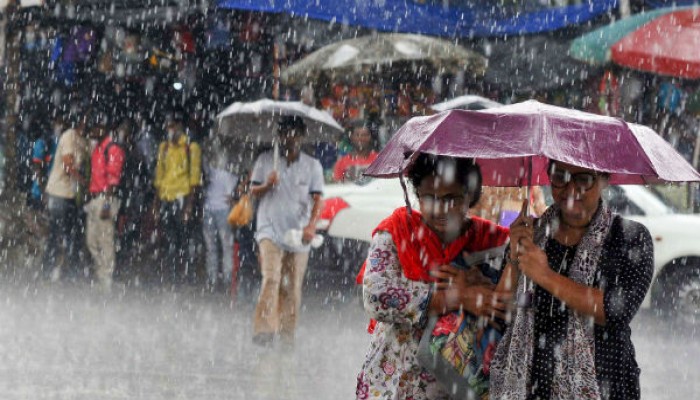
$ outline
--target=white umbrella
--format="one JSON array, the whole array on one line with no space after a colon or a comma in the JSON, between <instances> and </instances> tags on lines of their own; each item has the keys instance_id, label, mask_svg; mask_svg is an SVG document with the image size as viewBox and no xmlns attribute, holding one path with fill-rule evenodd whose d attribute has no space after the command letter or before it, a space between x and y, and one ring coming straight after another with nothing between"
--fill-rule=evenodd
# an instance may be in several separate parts
<instances>
[{"instance_id":1,"label":"white umbrella","mask_svg":"<svg viewBox=\"0 0 700 400\"><path fill-rule=\"evenodd\" d=\"M476 75L484 74L486 66L486 58L450 41L421 35L389 33L391 34L375 34L337 42L326 46L310 54L284 71L281 77L283 82L290 84L305 84L307 80L316 78L323 71L347 77L360 78L366 76L372 69L377 70L397 64L416 63L427 63L439 70L448 70L452 72L468 70Z\"/></svg>"},{"instance_id":2,"label":"white umbrella","mask_svg":"<svg viewBox=\"0 0 700 400\"><path fill-rule=\"evenodd\" d=\"M252 102L237 102L232 104L216 116L220 126L218 130L220 135L234 137L241 141L259 143L268 143L272 142L277 155L277 127L281 117L294 116L304 119L306 127L306 141L334 141L337 134L343 132L342 126L337 123L329 113L309 106L301 102L295 101L278 101L267 99L263 99Z\"/></svg>"},{"instance_id":3,"label":"white umbrella","mask_svg":"<svg viewBox=\"0 0 700 400\"><path fill-rule=\"evenodd\" d=\"M232 136L245 141L262 142L271 142L276 136L277 125L281 118L287 116L295 116L303 119L307 127L306 138L311 141L319 141L333 139L335 134L343 131L342 126L327 112L309 106L301 102L295 101L278 101L267 99L252 102L235 102L216 115L219 122L219 134L226 136Z\"/></svg>"},{"instance_id":4,"label":"white umbrella","mask_svg":"<svg viewBox=\"0 0 700 400\"><path fill-rule=\"evenodd\" d=\"M478 95L464 95L440 103L434 104L431 108L436 111L440 112L455 109L474 110L478 110L499 107L504 105L500 103Z\"/></svg>"}]
</instances>

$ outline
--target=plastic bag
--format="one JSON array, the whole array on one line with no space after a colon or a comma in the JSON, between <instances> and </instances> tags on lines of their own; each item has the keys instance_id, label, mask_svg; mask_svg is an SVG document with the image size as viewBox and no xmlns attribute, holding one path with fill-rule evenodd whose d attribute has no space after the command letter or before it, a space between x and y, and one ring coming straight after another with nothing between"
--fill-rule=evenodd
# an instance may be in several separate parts
<instances>
[{"instance_id":1,"label":"plastic bag","mask_svg":"<svg viewBox=\"0 0 700 400\"><path fill-rule=\"evenodd\" d=\"M253 215L253 207L251 197L247 194L243 194L234 207L231 210L228 216L227 220L229 224L233 227L241 227L247 225L252 221Z\"/></svg>"}]
</instances>

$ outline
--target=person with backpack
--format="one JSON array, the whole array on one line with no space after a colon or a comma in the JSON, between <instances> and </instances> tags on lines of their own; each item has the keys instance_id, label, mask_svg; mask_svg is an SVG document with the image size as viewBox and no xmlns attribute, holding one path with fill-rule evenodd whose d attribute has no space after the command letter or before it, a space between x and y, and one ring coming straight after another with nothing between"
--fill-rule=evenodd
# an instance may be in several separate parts
<instances>
[{"instance_id":1,"label":"person with backpack","mask_svg":"<svg viewBox=\"0 0 700 400\"><path fill-rule=\"evenodd\" d=\"M195 142L190 142L185 130L181 114L174 114L167 124L167 139L159 144L154 183L156 194L153 206L157 228L161 233L161 251L160 268L161 280L169 279L173 284L179 280L181 276L193 280L194 274L194 265L188 265L188 247L190 232L190 222L193 217L193 213L195 196L202 184L201 147ZM169 270L165 271L165 265Z\"/></svg>"},{"instance_id":2,"label":"person with backpack","mask_svg":"<svg viewBox=\"0 0 700 400\"><path fill-rule=\"evenodd\" d=\"M87 244L94 263L95 274L100 285L107 292L111 290L113 274L115 267L115 238L117 217L120 204L118 194L125 158L124 150L115 142L110 131L110 117L105 111L94 111L90 115L91 119L90 138L97 141L97 145L92 152L91 157L90 182L89 186L90 200L85 206L87 217L87 230L86 234Z\"/></svg>"}]
</instances>

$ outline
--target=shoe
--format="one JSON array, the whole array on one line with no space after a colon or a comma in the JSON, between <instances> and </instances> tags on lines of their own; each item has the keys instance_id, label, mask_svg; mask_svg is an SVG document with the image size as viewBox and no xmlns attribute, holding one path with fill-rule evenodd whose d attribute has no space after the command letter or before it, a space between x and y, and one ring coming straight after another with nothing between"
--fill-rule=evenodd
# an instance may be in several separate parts
<instances>
[{"instance_id":1,"label":"shoe","mask_svg":"<svg viewBox=\"0 0 700 400\"><path fill-rule=\"evenodd\" d=\"M255 345L263 347L270 347L272 344L274 338L274 334L272 333L259 333L254 335L252 340Z\"/></svg>"}]
</instances>

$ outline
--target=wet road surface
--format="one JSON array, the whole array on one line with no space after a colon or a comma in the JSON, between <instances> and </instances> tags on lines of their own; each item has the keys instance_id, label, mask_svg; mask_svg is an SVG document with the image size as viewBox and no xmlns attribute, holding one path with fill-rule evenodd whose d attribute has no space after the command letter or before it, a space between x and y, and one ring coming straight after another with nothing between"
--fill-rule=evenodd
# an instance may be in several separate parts
<instances>
[{"instance_id":1,"label":"wet road surface","mask_svg":"<svg viewBox=\"0 0 700 400\"><path fill-rule=\"evenodd\" d=\"M295 347L263 349L252 345L251 317L253 308L252 295L240 296L235 303L223 293L213 294L189 286L166 291L161 288L118 288L107 296L85 283L0 283L0 398L5 399L308 399L350 399L354 397L355 377L361 365L369 338L365 330L367 320L352 292L345 297L317 288L307 288ZM700 398L700 342L694 329L669 329L650 314L644 311L634 322L634 339L642 372L643 399Z\"/></svg>"}]
</instances>

